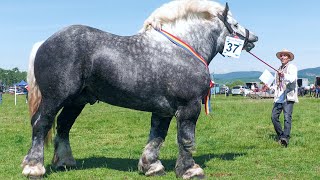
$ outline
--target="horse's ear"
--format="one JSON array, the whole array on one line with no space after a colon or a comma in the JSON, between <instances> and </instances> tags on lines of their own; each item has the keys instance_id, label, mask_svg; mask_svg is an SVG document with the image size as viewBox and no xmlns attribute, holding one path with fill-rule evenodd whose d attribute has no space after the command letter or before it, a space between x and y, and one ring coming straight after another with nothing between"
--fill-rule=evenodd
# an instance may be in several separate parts
<instances>
[{"instance_id":1,"label":"horse's ear","mask_svg":"<svg viewBox=\"0 0 320 180\"><path fill-rule=\"evenodd\" d=\"M227 18L228 13L229 9L228 3L227 2L223 13L223 17L226 18Z\"/></svg>"}]
</instances>

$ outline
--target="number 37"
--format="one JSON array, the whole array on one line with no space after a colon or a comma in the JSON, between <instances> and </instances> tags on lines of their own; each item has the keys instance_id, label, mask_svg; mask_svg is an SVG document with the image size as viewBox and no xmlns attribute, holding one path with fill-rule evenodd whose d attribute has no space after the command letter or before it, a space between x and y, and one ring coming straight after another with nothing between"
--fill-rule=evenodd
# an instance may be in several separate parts
<instances>
[{"instance_id":1,"label":"number 37","mask_svg":"<svg viewBox=\"0 0 320 180\"><path fill-rule=\"evenodd\" d=\"M239 46L239 44L228 43L228 48L225 50L229 52L232 51L234 54L235 52Z\"/></svg>"}]
</instances>

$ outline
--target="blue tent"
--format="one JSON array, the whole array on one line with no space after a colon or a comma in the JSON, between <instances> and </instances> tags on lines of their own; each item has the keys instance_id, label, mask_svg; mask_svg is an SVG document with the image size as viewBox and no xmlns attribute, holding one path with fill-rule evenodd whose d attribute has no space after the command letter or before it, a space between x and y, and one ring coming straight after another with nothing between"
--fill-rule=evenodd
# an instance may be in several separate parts
<instances>
[{"instance_id":1,"label":"blue tent","mask_svg":"<svg viewBox=\"0 0 320 180\"><path fill-rule=\"evenodd\" d=\"M24 87L24 86L28 85L27 82L26 82L23 80L19 81L21 82L15 84L16 86L20 86Z\"/></svg>"}]
</instances>

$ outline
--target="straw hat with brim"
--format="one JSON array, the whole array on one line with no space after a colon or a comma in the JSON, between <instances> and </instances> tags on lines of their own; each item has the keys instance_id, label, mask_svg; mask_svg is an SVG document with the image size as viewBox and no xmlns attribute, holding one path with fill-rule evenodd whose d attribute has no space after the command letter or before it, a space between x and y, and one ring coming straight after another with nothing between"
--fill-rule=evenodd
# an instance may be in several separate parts
<instances>
[{"instance_id":1,"label":"straw hat with brim","mask_svg":"<svg viewBox=\"0 0 320 180\"><path fill-rule=\"evenodd\" d=\"M282 54L286 54L290 57L289 58L291 62L294 58L294 54L288 50L287 49L283 49L282 51L276 53L277 58L280 59L280 55Z\"/></svg>"}]
</instances>

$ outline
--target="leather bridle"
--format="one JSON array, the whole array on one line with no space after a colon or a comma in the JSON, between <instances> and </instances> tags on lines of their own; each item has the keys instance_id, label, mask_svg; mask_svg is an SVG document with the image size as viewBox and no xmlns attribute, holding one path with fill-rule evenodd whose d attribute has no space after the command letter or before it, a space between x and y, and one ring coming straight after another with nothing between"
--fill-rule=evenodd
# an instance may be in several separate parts
<instances>
[{"instance_id":1,"label":"leather bridle","mask_svg":"<svg viewBox=\"0 0 320 180\"><path fill-rule=\"evenodd\" d=\"M220 14L218 14L218 18L222 21L229 32L230 34L235 35L244 40L245 41L244 44L243 48L245 48L248 42L249 36L249 30L245 28L245 36L244 36L241 34L233 30L233 29L230 24L227 20L227 15L224 15L224 16Z\"/></svg>"}]
</instances>

